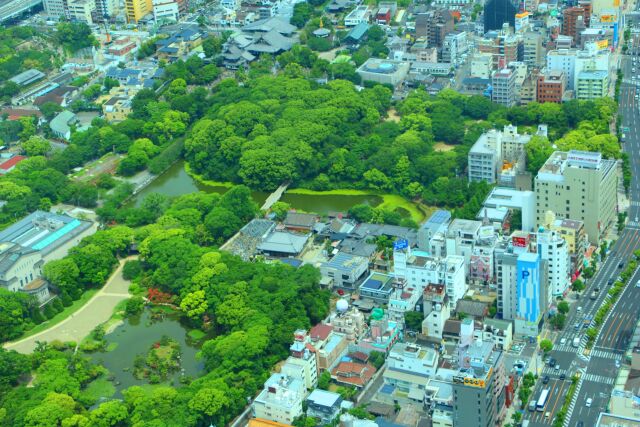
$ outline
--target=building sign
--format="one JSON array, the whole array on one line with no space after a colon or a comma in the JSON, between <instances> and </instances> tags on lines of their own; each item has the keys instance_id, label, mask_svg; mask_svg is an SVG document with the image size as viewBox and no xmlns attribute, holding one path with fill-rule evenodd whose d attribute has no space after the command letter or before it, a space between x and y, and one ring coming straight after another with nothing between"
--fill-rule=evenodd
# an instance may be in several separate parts
<instances>
[{"instance_id":1,"label":"building sign","mask_svg":"<svg viewBox=\"0 0 640 427\"><path fill-rule=\"evenodd\" d=\"M408 241L405 239L400 239L394 242L394 250L399 250L406 249L408 246Z\"/></svg>"},{"instance_id":2,"label":"building sign","mask_svg":"<svg viewBox=\"0 0 640 427\"><path fill-rule=\"evenodd\" d=\"M540 270L540 258L538 254L529 253L525 253L518 256L516 267L516 317L521 320L528 322L534 323L538 321L540 313L541 285Z\"/></svg>"},{"instance_id":3,"label":"building sign","mask_svg":"<svg viewBox=\"0 0 640 427\"><path fill-rule=\"evenodd\" d=\"M513 246L518 247L527 247L528 245L528 239L524 236L513 236L512 238L512 242Z\"/></svg>"},{"instance_id":4,"label":"building sign","mask_svg":"<svg viewBox=\"0 0 640 427\"><path fill-rule=\"evenodd\" d=\"M612 23L617 22L617 16L615 15L612 14L608 15L601 15L600 20L601 23Z\"/></svg>"},{"instance_id":5,"label":"building sign","mask_svg":"<svg viewBox=\"0 0 640 427\"><path fill-rule=\"evenodd\" d=\"M470 386L474 387L483 388L485 387L485 381L481 379L468 378L464 378L464 385L466 386Z\"/></svg>"},{"instance_id":6,"label":"building sign","mask_svg":"<svg viewBox=\"0 0 640 427\"><path fill-rule=\"evenodd\" d=\"M603 40L602 40L595 42L596 47L599 49L605 49L608 47L609 43L607 39Z\"/></svg>"}]
</instances>

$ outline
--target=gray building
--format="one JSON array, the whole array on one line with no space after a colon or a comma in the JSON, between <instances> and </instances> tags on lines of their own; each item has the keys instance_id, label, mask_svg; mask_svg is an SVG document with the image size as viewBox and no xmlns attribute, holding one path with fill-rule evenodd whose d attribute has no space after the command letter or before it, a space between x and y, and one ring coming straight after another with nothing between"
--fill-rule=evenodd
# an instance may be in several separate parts
<instances>
[{"instance_id":1,"label":"gray building","mask_svg":"<svg viewBox=\"0 0 640 427\"><path fill-rule=\"evenodd\" d=\"M331 424L332 421L337 418L340 412L342 400L340 394L319 389L315 389L307 398L307 416L310 417L319 419L321 425Z\"/></svg>"},{"instance_id":2,"label":"gray building","mask_svg":"<svg viewBox=\"0 0 640 427\"><path fill-rule=\"evenodd\" d=\"M368 299L381 304L386 304L389 302L389 298L394 289L394 280L393 276L376 272L372 272L359 287L360 295L360 299Z\"/></svg>"},{"instance_id":3,"label":"gray building","mask_svg":"<svg viewBox=\"0 0 640 427\"><path fill-rule=\"evenodd\" d=\"M516 79L516 75L515 71L509 68L503 68L505 69L494 71L492 78L492 101L507 107L514 106L517 102Z\"/></svg>"},{"instance_id":4,"label":"gray building","mask_svg":"<svg viewBox=\"0 0 640 427\"><path fill-rule=\"evenodd\" d=\"M524 61L529 68L540 68L544 66L546 59L545 50L543 46L543 37L541 33L532 31L526 33L523 39Z\"/></svg>"},{"instance_id":5,"label":"gray building","mask_svg":"<svg viewBox=\"0 0 640 427\"><path fill-rule=\"evenodd\" d=\"M71 127L72 124L77 121L77 117L72 111L64 110L54 117L49 124L49 126L55 136L60 139L69 140L71 133L72 128Z\"/></svg>"},{"instance_id":6,"label":"gray building","mask_svg":"<svg viewBox=\"0 0 640 427\"><path fill-rule=\"evenodd\" d=\"M25 86L40 80L45 77L45 74L40 71L36 69L30 69L23 72L9 79L9 81L13 82L21 86Z\"/></svg>"},{"instance_id":7,"label":"gray building","mask_svg":"<svg viewBox=\"0 0 640 427\"><path fill-rule=\"evenodd\" d=\"M430 239L438 232L444 232L451 219L451 212L444 210L436 210L420 227L418 230L418 248L423 251L432 252L432 249L430 243ZM435 256L441 256L441 254L431 254Z\"/></svg>"},{"instance_id":8,"label":"gray building","mask_svg":"<svg viewBox=\"0 0 640 427\"><path fill-rule=\"evenodd\" d=\"M395 86L403 81L408 75L410 68L410 63L405 61L399 61L388 59L370 58L356 70L361 77L363 81L371 81L383 84L388 84Z\"/></svg>"},{"instance_id":9,"label":"gray building","mask_svg":"<svg viewBox=\"0 0 640 427\"><path fill-rule=\"evenodd\" d=\"M501 151L502 146L500 142L500 136L498 131L492 129L488 132L482 134L474 144L470 150L468 156L468 178L470 182L476 182L485 181L491 184L496 183L498 169L501 165L500 164L502 156Z\"/></svg>"},{"instance_id":10,"label":"gray building","mask_svg":"<svg viewBox=\"0 0 640 427\"><path fill-rule=\"evenodd\" d=\"M568 152L554 152L539 171L535 179L537 226L544 225L545 214L548 210L554 212L559 219L570 219L583 221L589 242L595 245L599 243L600 238L615 221L617 208L617 164L615 160L603 159L601 153L587 152L572 150Z\"/></svg>"},{"instance_id":11,"label":"gray building","mask_svg":"<svg viewBox=\"0 0 640 427\"><path fill-rule=\"evenodd\" d=\"M331 260L322 264L320 269L323 277L328 277L333 280L333 287L354 289L360 280L368 271L369 259L365 257L342 252L338 252Z\"/></svg>"},{"instance_id":12,"label":"gray building","mask_svg":"<svg viewBox=\"0 0 640 427\"><path fill-rule=\"evenodd\" d=\"M459 370L453 377L453 426L462 426L492 427L498 424L504 412L505 392L504 387L505 379L503 355L501 351L495 350L493 342L473 341L467 345L464 344L464 337L461 337L461 343L459 347Z\"/></svg>"}]
</instances>

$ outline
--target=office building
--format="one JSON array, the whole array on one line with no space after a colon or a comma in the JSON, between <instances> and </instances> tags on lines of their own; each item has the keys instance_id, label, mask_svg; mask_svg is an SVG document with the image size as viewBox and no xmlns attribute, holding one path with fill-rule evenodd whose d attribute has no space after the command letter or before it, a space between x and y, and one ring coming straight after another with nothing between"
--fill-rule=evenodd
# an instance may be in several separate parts
<instances>
[{"instance_id":1,"label":"office building","mask_svg":"<svg viewBox=\"0 0 640 427\"><path fill-rule=\"evenodd\" d=\"M539 254L526 252L518 256L516 264L516 312L514 321L515 329L515 333L520 336L537 336L542 327L544 314L548 300L547 295L546 282L543 278L543 265Z\"/></svg>"},{"instance_id":2,"label":"office building","mask_svg":"<svg viewBox=\"0 0 640 427\"><path fill-rule=\"evenodd\" d=\"M476 182L485 181L491 184L496 183L498 170L501 166L502 154L501 134L497 130L494 129L482 134L474 144L470 150L468 156L468 178L470 182Z\"/></svg>"},{"instance_id":3,"label":"office building","mask_svg":"<svg viewBox=\"0 0 640 427\"><path fill-rule=\"evenodd\" d=\"M361 77L363 81L368 81L395 86L403 81L409 73L410 67L410 63L405 61L400 61L388 59L370 58L356 70Z\"/></svg>"},{"instance_id":4,"label":"office building","mask_svg":"<svg viewBox=\"0 0 640 427\"><path fill-rule=\"evenodd\" d=\"M442 63L448 63L455 67L461 64L464 60L468 47L467 32L453 32L446 35L442 47Z\"/></svg>"},{"instance_id":5,"label":"office building","mask_svg":"<svg viewBox=\"0 0 640 427\"><path fill-rule=\"evenodd\" d=\"M56 20L63 19L70 19L67 0L44 0L43 5L45 13L48 19Z\"/></svg>"},{"instance_id":6,"label":"office building","mask_svg":"<svg viewBox=\"0 0 640 427\"><path fill-rule=\"evenodd\" d=\"M342 252L339 252L328 261L322 264L320 268L323 277L328 277L332 282L332 286L339 288L345 288L354 289L360 282L369 270L369 262L368 258Z\"/></svg>"},{"instance_id":7,"label":"office building","mask_svg":"<svg viewBox=\"0 0 640 427\"><path fill-rule=\"evenodd\" d=\"M153 0L153 11L154 21L159 22L177 21L180 15L179 9L179 5L177 2L170 0Z\"/></svg>"},{"instance_id":8,"label":"office building","mask_svg":"<svg viewBox=\"0 0 640 427\"><path fill-rule=\"evenodd\" d=\"M548 289L547 298L550 302L552 297L563 296L569 285L570 279L569 251L567 242L556 231L548 230L541 227L537 233L537 251L541 258L547 262L547 285Z\"/></svg>"},{"instance_id":9,"label":"office building","mask_svg":"<svg viewBox=\"0 0 640 427\"><path fill-rule=\"evenodd\" d=\"M606 71L581 71L577 77L576 98L582 100L590 100L602 97L607 97L609 93L609 73Z\"/></svg>"},{"instance_id":10,"label":"office building","mask_svg":"<svg viewBox=\"0 0 640 427\"><path fill-rule=\"evenodd\" d=\"M110 17L114 16L116 14L118 5L116 0L95 0L96 20L103 21Z\"/></svg>"},{"instance_id":11,"label":"office building","mask_svg":"<svg viewBox=\"0 0 640 427\"><path fill-rule=\"evenodd\" d=\"M534 231L536 224L536 206L535 193L532 191L521 191L509 188L495 187L491 191L484 202L481 210L478 215L481 216L487 209L500 210L504 209L512 211L515 210L519 211L521 219L520 226L522 230L530 232Z\"/></svg>"},{"instance_id":12,"label":"office building","mask_svg":"<svg viewBox=\"0 0 640 427\"><path fill-rule=\"evenodd\" d=\"M566 77L567 86L567 90L576 90L577 86L577 77L583 70L592 71L608 71L610 55L608 51L598 50L595 45L589 45L586 49L582 50L572 49L561 49L549 51L547 55L546 69L551 70L558 70L563 71Z\"/></svg>"},{"instance_id":13,"label":"office building","mask_svg":"<svg viewBox=\"0 0 640 427\"><path fill-rule=\"evenodd\" d=\"M492 78L492 93L491 97L494 102L507 107L513 107L518 101L516 87L516 74L514 70L509 68L504 68L494 72Z\"/></svg>"},{"instance_id":14,"label":"office building","mask_svg":"<svg viewBox=\"0 0 640 427\"><path fill-rule=\"evenodd\" d=\"M265 383L263 389L252 403L252 417L265 419L281 423L291 425L296 417L302 414L302 404L304 397L304 384L299 380L280 373L274 373Z\"/></svg>"},{"instance_id":15,"label":"office building","mask_svg":"<svg viewBox=\"0 0 640 427\"><path fill-rule=\"evenodd\" d=\"M553 70L547 70L538 76L536 101L539 103L551 102L558 103L562 102L566 86L566 78L563 72L564 71L552 69Z\"/></svg>"},{"instance_id":16,"label":"office building","mask_svg":"<svg viewBox=\"0 0 640 427\"><path fill-rule=\"evenodd\" d=\"M454 19L450 10L444 9L437 9L424 13L420 13L416 15L415 27L416 37L422 37L426 38L429 47L441 48L447 34L451 33L454 29Z\"/></svg>"},{"instance_id":17,"label":"office building","mask_svg":"<svg viewBox=\"0 0 640 427\"><path fill-rule=\"evenodd\" d=\"M545 215L544 228L558 233L567 243L568 250L570 257L570 262L571 282L577 278L579 271L584 267L584 259L585 253L589 246L583 222L581 221L569 219L556 219L556 215L549 210Z\"/></svg>"},{"instance_id":18,"label":"office building","mask_svg":"<svg viewBox=\"0 0 640 427\"><path fill-rule=\"evenodd\" d=\"M126 14L127 22L132 23L136 23L148 14L153 14L153 6L151 0L125 0L125 10Z\"/></svg>"},{"instance_id":19,"label":"office building","mask_svg":"<svg viewBox=\"0 0 640 427\"><path fill-rule=\"evenodd\" d=\"M505 408L505 392L504 387L506 383L503 354L500 350L495 350L492 342L484 342L480 340L473 340L473 326L471 326L471 342L467 343L469 332L461 333L461 342L458 349L459 368L452 378L453 398L453 426L475 426L490 427L501 424Z\"/></svg>"},{"instance_id":20,"label":"office building","mask_svg":"<svg viewBox=\"0 0 640 427\"><path fill-rule=\"evenodd\" d=\"M84 22L89 24L93 24L93 19L92 17L95 13L95 0L72 0L68 2L68 9L70 18L77 21Z\"/></svg>"},{"instance_id":21,"label":"office building","mask_svg":"<svg viewBox=\"0 0 640 427\"><path fill-rule=\"evenodd\" d=\"M537 222L538 226L543 224L546 212L550 210L560 219L571 219L583 221L589 242L598 246L601 237L609 226L615 223L616 218L617 194L617 186L616 161L602 158L601 153L586 152L573 150L568 152L554 152L539 171L535 179Z\"/></svg>"},{"instance_id":22,"label":"office building","mask_svg":"<svg viewBox=\"0 0 640 427\"><path fill-rule=\"evenodd\" d=\"M519 9L517 2L510 0L487 0L484 5L484 31L497 30L502 29L504 24L509 24L510 27L515 28L515 16Z\"/></svg>"},{"instance_id":23,"label":"office building","mask_svg":"<svg viewBox=\"0 0 640 427\"><path fill-rule=\"evenodd\" d=\"M368 23L371 17L372 12L368 5L360 5L351 11L345 18L344 22L346 27L354 27L359 24L364 23Z\"/></svg>"},{"instance_id":24,"label":"office building","mask_svg":"<svg viewBox=\"0 0 640 427\"><path fill-rule=\"evenodd\" d=\"M418 241L417 245L420 250L428 252L435 256L445 256L446 254L433 253L437 251L435 251L430 244L430 240L437 234L445 231L451 219L451 212L444 210L436 210L420 227L418 231Z\"/></svg>"},{"instance_id":25,"label":"office building","mask_svg":"<svg viewBox=\"0 0 640 427\"><path fill-rule=\"evenodd\" d=\"M543 66L545 61L545 49L543 46L543 38L542 33L530 31L524 34L523 41L523 61L531 68L539 68Z\"/></svg>"}]
</instances>

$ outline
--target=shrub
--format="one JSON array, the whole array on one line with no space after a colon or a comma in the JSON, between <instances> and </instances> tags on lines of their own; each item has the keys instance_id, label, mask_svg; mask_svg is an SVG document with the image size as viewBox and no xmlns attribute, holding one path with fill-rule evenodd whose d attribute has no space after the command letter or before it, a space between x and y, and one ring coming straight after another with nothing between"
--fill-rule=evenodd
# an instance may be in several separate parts
<instances>
[{"instance_id":1,"label":"shrub","mask_svg":"<svg viewBox=\"0 0 640 427\"><path fill-rule=\"evenodd\" d=\"M142 266L140 261L136 260L129 260L124 264L122 273L125 280L133 280L139 277L142 272Z\"/></svg>"}]
</instances>

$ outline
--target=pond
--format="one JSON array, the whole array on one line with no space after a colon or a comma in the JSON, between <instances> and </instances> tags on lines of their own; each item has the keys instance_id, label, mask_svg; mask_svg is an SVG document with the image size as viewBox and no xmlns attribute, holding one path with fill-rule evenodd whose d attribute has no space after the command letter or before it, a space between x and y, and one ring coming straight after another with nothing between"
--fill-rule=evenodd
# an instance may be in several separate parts
<instances>
[{"instance_id":1,"label":"pond","mask_svg":"<svg viewBox=\"0 0 640 427\"><path fill-rule=\"evenodd\" d=\"M141 315L126 320L113 331L105 336L107 351L93 354L93 360L107 368L114 378L113 383L117 389L115 397L120 397L120 391L132 386L149 384L145 379L138 380L133 375L133 364L137 355L146 356L153 344L159 341L164 334L175 340L181 346L181 367L184 371L179 371L169 375L168 383L173 382L176 387L182 374L195 378L201 375L204 370L204 364L196 358L196 354L199 350L199 346L187 335L188 331L179 321L177 314L167 313L162 320L152 320L150 310L145 310Z\"/></svg>"},{"instance_id":2,"label":"pond","mask_svg":"<svg viewBox=\"0 0 640 427\"><path fill-rule=\"evenodd\" d=\"M141 191L133 200L137 207L145 197L153 192L173 197L198 191L211 192L222 194L229 189L223 186L209 186L198 182L186 172L182 159L173 165L169 169ZM285 193L280 200L290 204L292 208L321 214L325 214L331 211L340 211L344 212L356 204L366 203L377 207L382 201L382 197L375 195L327 195L293 194ZM269 193L258 191L253 191L252 196L259 205L263 204Z\"/></svg>"}]
</instances>

